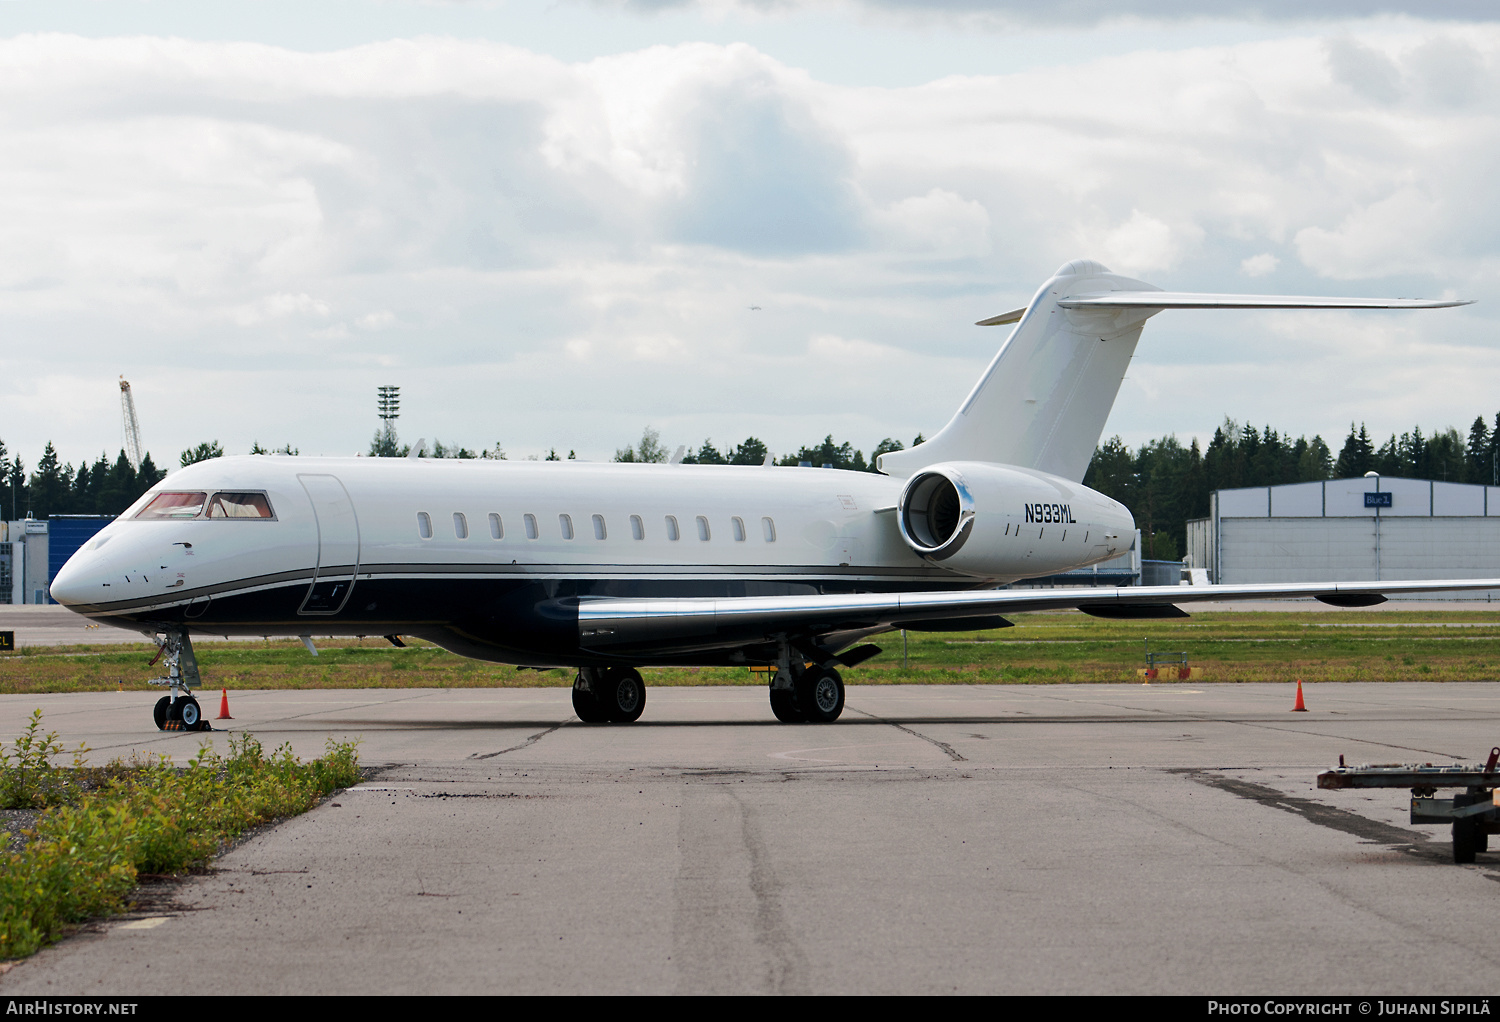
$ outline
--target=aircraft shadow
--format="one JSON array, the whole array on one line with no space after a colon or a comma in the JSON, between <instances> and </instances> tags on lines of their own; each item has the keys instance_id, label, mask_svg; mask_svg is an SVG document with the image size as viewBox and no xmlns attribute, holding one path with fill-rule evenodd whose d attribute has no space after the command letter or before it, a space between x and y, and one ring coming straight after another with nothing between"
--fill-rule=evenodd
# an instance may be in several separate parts
<instances>
[{"instance_id":1,"label":"aircraft shadow","mask_svg":"<svg viewBox=\"0 0 1500 1022\"><path fill-rule=\"evenodd\" d=\"M321 728L334 726L391 729L464 731L469 730L551 729L564 726L587 729L650 728L664 729L714 727L811 727L836 728L853 726L1013 724L1200 723L1232 719L1226 717L1149 715L1131 716L1030 716L958 715L922 716L904 715L884 718L843 717L831 725L787 724L771 718L763 720L724 719L682 720L642 720L628 724L586 724L574 718L561 721L554 719L478 721L467 720L397 719L367 720L332 718L298 722ZM1247 716L1231 718L1236 721L1282 719L1269 717Z\"/></svg>"}]
</instances>

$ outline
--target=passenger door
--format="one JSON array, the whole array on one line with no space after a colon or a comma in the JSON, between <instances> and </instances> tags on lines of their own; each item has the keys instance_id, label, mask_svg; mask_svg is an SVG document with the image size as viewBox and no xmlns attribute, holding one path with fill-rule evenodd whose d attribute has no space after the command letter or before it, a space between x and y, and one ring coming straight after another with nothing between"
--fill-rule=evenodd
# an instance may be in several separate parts
<instances>
[{"instance_id":1,"label":"passenger door","mask_svg":"<svg viewBox=\"0 0 1500 1022\"><path fill-rule=\"evenodd\" d=\"M314 510L318 532L318 558L314 578L299 610L301 615L333 615L342 610L352 592L359 564L360 539L357 519L351 498L336 476L325 474L299 474L298 479L310 498Z\"/></svg>"}]
</instances>

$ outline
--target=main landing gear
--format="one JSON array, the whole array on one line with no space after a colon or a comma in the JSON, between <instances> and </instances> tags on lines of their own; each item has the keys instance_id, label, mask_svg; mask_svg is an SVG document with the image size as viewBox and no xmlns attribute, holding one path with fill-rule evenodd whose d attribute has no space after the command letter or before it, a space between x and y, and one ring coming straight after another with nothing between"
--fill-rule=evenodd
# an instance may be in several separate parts
<instances>
[{"instance_id":1,"label":"main landing gear","mask_svg":"<svg viewBox=\"0 0 1500 1022\"><path fill-rule=\"evenodd\" d=\"M844 682L838 671L832 668L815 665L808 667L799 662L793 662L785 669L779 669L773 679L770 691L771 709L778 720L789 723L833 723L841 714L845 700Z\"/></svg>"},{"instance_id":2,"label":"main landing gear","mask_svg":"<svg viewBox=\"0 0 1500 1022\"><path fill-rule=\"evenodd\" d=\"M646 699L646 688L639 672L633 668L602 668L586 667L580 669L573 686L572 695L573 707L580 720L586 723L627 723L636 721L642 714Z\"/></svg>"},{"instance_id":3,"label":"main landing gear","mask_svg":"<svg viewBox=\"0 0 1500 1022\"><path fill-rule=\"evenodd\" d=\"M153 710L154 721L159 730L186 731L211 730L211 726L204 721L200 705L190 690L202 683L188 633L177 626L152 636L159 649L157 659L163 659L167 672L165 677L149 680L149 684L169 687L170 694L159 699Z\"/></svg>"}]
</instances>

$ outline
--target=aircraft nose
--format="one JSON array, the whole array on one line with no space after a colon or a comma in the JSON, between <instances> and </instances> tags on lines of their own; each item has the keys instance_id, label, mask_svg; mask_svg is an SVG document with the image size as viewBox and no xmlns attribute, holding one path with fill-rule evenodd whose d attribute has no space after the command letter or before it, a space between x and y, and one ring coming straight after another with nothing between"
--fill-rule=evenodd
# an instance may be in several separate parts
<instances>
[{"instance_id":1,"label":"aircraft nose","mask_svg":"<svg viewBox=\"0 0 1500 1022\"><path fill-rule=\"evenodd\" d=\"M50 584L49 591L52 598L62 605L71 606L89 602L90 590L96 588L87 584L87 573L79 564L80 559L76 554L60 568Z\"/></svg>"}]
</instances>

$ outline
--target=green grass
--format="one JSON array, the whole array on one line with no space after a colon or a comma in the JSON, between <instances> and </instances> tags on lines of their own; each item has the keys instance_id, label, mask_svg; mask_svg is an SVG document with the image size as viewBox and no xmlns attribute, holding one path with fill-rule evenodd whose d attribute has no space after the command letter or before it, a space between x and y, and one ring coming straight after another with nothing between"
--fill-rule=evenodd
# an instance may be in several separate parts
<instances>
[{"instance_id":1,"label":"green grass","mask_svg":"<svg viewBox=\"0 0 1500 1022\"><path fill-rule=\"evenodd\" d=\"M22 848L4 853L0 866L0 959L22 957L49 943L79 921L124 910L139 875L177 873L206 864L223 846L257 825L311 809L325 795L360 779L354 744L329 741L326 756L302 764L286 745L268 757L253 735L232 736L228 756L217 755L208 744L180 771L165 758L148 758L90 771L64 772L50 763L48 753L58 751L55 733L40 736L40 714L37 710L26 733L4 759L0 780L16 806L46 807L32 827L22 832ZM10 835L0 833L0 849L8 846Z\"/></svg>"},{"instance_id":2,"label":"green grass","mask_svg":"<svg viewBox=\"0 0 1500 1022\"><path fill-rule=\"evenodd\" d=\"M1494 680L1500 676L1500 614L1480 605L1464 610L1300 612L1209 612L1170 621L1111 622L1075 613L1016 614L1016 627L986 632L909 633L907 667L903 669L899 632L874 637L885 653L844 674L854 683L1045 683L1134 681L1143 661L1143 639L1160 652L1183 650L1208 683L1302 679L1308 681ZM567 686L572 671L528 671L465 659L420 641L400 650L379 639L319 640L320 656L313 658L297 640L198 643L197 650L206 689L426 688ZM30 649L0 660L0 695L144 688L144 680L159 672L145 667L155 648L144 645ZM762 684L764 678L736 668L662 668L643 671L650 685Z\"/></svg>"}]
</instances>

